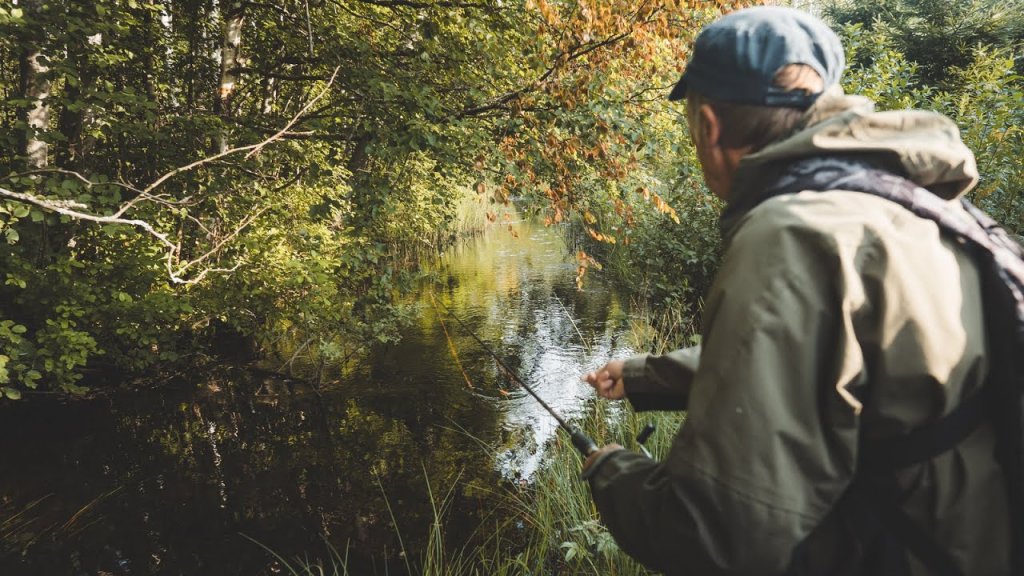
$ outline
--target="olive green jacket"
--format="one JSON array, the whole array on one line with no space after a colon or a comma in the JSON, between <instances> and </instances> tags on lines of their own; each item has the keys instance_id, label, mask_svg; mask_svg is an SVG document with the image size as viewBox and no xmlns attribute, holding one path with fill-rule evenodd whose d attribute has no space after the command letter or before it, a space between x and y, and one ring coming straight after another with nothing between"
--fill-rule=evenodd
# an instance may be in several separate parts
<instances>
[{"instance_id":1,"label":"olive green jacket","mask_svg":"<svg viewBox=\"0 0 1024 576\"><path fill-rule=\"evenodd\" d=\"M810 108L798 133L743 159L730 194L730 209L723 218L724 258L705 305L702 347L628 360L623 371L627 397L637 409L687 408L686 420L662 463L625 450L612 453L589 472L594 498L603 520L622 548L648 566L672 574L781 574L788 570L798 544L816 574L860 574L858 537L847 530L839 503L856 472L859 438L902 434L949 411L980 385L988 372L977 269L957 243L939 235L937 226L882 198L850 191L804 192L773 197L746 211L734 211L766 184L765 168L784 160L840 153L872 154L902 168L908 178L950 200L967 191L978 181L973 154L961 143L957 126L939 114L918 111L874 112L870 101L832 91ZM951 552L967 575L982 576L1008 573L1008 518L1002 474L992 457L993 431L986 423L954 449L929 462L903 470L898 478L907 495L905 510ZM927 573L911 556L912 573Z\"/></svg>"}]
</instances>

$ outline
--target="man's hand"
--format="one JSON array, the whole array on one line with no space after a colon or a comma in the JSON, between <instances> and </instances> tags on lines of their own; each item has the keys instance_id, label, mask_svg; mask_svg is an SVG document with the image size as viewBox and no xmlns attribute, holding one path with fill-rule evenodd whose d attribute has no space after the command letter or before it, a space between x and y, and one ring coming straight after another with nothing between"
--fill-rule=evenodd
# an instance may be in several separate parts
<instances>
[{"instance_id":1,"label":"man's hand","mask_svg":"<svg viewBox=\"0 0 1024 576\"><path fill-rule=\"evenodd\" d=\"M621 445L614 443L605 446L596 451L589 456L587 458L584 463L582 471L585 479L588 471L597 461L605 459L606 455L616 451L625 449Z\"/></svg>"},{"instance_id":2,"label":"man's hand","mask_svg":"<svg viewBox=\"0 0 1024 576\"><path fill-rule=\"evenodd\" d=\"M625 395L623 379L623 373L624 361L620 360L612 360L598 370L590 372L584 375L582 379L594 388L598 395L604 398L612 400L617 400L622 399Z\"/></svg>"}]
</instances>

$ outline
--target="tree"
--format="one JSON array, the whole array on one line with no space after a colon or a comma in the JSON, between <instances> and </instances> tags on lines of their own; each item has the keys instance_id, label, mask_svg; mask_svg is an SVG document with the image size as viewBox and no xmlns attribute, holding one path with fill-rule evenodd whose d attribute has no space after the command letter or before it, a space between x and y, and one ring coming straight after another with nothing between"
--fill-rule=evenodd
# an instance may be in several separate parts
<instances>
[{"instance_id":1,"label":"tree","mask_svg":"<svg viewBox=\"0 0 1024 576\"><path fill-rule=\"evenodd\" d=\"M837 0L826 5L825 13L836 25L859 24L867 30L878 29L893 41L895 49L906 56L909 61L917 65L923 83L934 86L946 87L957 82L952 70L965 68L973 59L974 50L979 46L1011 48L1018 52L1024 43L1024 4L1019 0L883 0L869 4ZM1018 59L1018 72L1024 65L1024 60Z\"/></svg>"},{"instance_id":2,"label":"tree","mask_svg":"<svg viewBox=\"0 0 1024 576\"><path fill-rule=\"evenodd\" d=\"M581 212L593 237L625 242L635 202L672 217L668 199L676 184L659 147L672 114L653 103L677 77L692 30L723 9L719 2L492 0L452 1L332 0L274 3L198 0L99 0L89 3L58 0L0 12L0 53L20 55L38 47L46 87L27 100L10 59L0 60L0 139L17 140L26 134L29 102L45 102L31 134L49 147L50 164L26 167L16 148L0 148L0 271L0 319L10 330L0 330L0 384L75 390L86 372L103 369L141 373L208 350L212 343L236 340L292 369L298 349L313 367L365 350L368 343L395 340L407 315L397 296L411 284L416 247L444 245L458 232L457 214L466 206L495 215L491 205L521 196L555 222ZM28 41L45 29L44 42Z\"/></svg>"},{"instance_id":3,"label":"tree","mask_svg":"<svg viewBox=\"0 0 1024 576\"><path fill-rule=\"evenodd\" d=\"M240 60L240 51L242 36L242 30L245 19L245 2L232 1L223 9L222 20L222 41L220 51L220 79L217 94L214 102L213 111L227 124L231 114L231 101L236 89L237 76ZM216 137L216 153L224 153L228 148L227 134L222 130Z\"/></svg>"},{"instance_id":4,"label":"tree","mask_svg":"<svg viewBox=\"0 0 1024 576\"><path fill-rule=\"evenodd\" d=\"M21 38L21 52L19 60L21 76L21 91L26 102L24 114L25 131L23 139L24 143L22 150L26 166L31 169L45 168L48 164L48 145L42 135L49 128L50 110L48 99L50 90L49 69L45 63L46 57L43 52L45 36L42 20L45 3L41 0L24 0L22 6L29 19Z\"/></svg>"}]
</instances>

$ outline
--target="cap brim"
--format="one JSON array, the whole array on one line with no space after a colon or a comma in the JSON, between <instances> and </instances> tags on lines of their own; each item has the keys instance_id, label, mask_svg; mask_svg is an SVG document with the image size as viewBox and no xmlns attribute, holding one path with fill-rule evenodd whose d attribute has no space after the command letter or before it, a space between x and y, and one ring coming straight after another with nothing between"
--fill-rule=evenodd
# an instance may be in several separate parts
<instances>
[{"instance_id":1,"label":"cap brim","mask_svg":"<svg viewBox=\"0 0 1024 576\"><path fill-rule=\"evenodd\" d=\"M673 88L668 97L668 101L677 101L685 98L688 87L686 74L685 72Z\"/></svg>"}]
</instances>

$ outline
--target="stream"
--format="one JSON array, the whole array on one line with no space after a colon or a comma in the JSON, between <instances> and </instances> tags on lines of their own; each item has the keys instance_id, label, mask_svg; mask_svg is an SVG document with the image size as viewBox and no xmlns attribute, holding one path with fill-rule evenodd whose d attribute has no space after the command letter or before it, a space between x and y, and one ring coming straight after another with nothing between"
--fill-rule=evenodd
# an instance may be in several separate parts
<instances>
[{"instance_id":1,"label":"stream","mask_svg":"<svg viewBox=\"0 0 1024 576\"><path fill-rule=\"evenodd\" d=\"M448 501L444 516L446 542L457 547L505 511L497 493L526 484L544 462L544 447L557 431L556 423L529 394L518 388L451 314L457 316L497 353L554 408L569 417L579 414L594 396L579 374L633 352L623 297L591 275L582 293L575 286L576 262L559 229L521 220L456 245L429 264L437 279L417 296L416 318L399 343L375 347L337 384L318 392L290 389L247 368L226 366L215 374L195 374L193 386L158 392L120 392L106 398L56 404L8 403L0 409L0 575L286 574L271 554L327 559L331 549L346 559L351 574L400 574L406 571L402 552L419 559L434 517L433 503ZM432 294L449 312L432 304Z\"/></svg>"}]
</instances>

